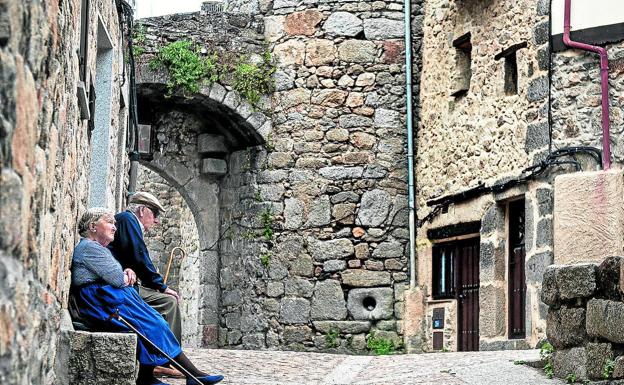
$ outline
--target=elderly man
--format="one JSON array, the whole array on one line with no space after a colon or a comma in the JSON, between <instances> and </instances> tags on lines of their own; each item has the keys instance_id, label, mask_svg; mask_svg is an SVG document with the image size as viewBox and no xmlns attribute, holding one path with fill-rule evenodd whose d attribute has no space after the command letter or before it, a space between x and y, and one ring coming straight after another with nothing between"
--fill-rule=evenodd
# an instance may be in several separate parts
<instances>
[{"instance_id":1,"label":"elderly man","mask_svg":"<svg viewBox=\"0 0 624 385\"><path fill-rule=\"evenodd\" d=\"M144 232L160 223L159 214L165 210L156 197L148 192L138 192L130 197L126 211L115 215L117 231L113 240L108 246L115 258L119 261L123 268L130 268L135 272L139 281L138 290L141 297L152 307L164 317L175 337L181 342L181 317L178 302L180 298L177 292L168 287L154 266L144 240Z\"/></svg>"}]
</instances>

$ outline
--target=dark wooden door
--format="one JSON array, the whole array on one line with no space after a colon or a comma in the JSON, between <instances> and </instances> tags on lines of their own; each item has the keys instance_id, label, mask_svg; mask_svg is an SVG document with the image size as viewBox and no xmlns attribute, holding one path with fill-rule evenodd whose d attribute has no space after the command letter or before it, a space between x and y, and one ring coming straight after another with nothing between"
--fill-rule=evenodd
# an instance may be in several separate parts
<instances>
[{"instance_id":1,"label":"dark wooden door","mask_svg":"<svg viewBox=\"0 0 624 385\"><path fill-rule=\"evenodd\" d=\"M479 350L479 288L480 284L479 277L479 237L457 243L457 259L456 257L458 276L457 292L458 306L458 351L475 351Z\"/></svg>"},{"instance_id":2,"label":"dark wooden door","mask_svg":"<svg viewBox=\"0 0 624 385\"><path fill-rule=\"evenodd\" d=\"M525 229L524 200L509 203L509 275L508 279L509 301L509 338L525 338L526 334L525 329L525 303L526 291L525 268Z\"/></svg>"}]
</instances>

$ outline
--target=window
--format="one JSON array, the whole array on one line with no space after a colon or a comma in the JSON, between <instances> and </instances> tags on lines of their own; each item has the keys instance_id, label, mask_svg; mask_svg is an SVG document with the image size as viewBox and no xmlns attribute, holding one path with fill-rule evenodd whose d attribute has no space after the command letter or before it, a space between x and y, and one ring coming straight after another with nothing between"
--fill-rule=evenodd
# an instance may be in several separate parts
<instances>
[{"instance_id":1,"label":"window","mask_svg":"<svg viewBox=\"0 0 624 385\"><path fill-rule=\"evenodd\" d=\"M453 298L455 295L455 265L456 267L455 256L456 248L453 243L450 244L433 245L432 278L432 294L434 299Z\"/></svg>"},{"instance_id":2,"label":"window","mask_svg":"<svg viewBox=\"0 0 624 385\"><path fill-rule=\"evenodd\" d=\"M517 56L516 54L518 50L527 46L526 42L516 44L504 50L495 56L495 60L499 60L504 57L504 91L506 95L516 95L518 92L518 75Z\"/></svg>"},{"instance_id":3,"label":"window","mask_svg":"<svg viewBox=\"0 0 624 385\"><path fill-rule=\"evenodd\" d=\"M453 41L453 45L455 48L455 70L452 77L451 95L457 98L466 95L470 87L470 83L472 71L471 68L472 53L471 33L467 33Z\"/></svg>"}]
</instances>

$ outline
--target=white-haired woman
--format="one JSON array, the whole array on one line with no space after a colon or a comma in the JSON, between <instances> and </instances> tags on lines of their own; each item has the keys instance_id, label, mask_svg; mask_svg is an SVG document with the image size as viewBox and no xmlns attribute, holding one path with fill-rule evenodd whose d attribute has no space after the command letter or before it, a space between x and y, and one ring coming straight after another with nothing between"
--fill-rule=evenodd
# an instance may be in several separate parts
<instances>
[{"instance_id":1,"label":"white-haired woman","mask_svg":"<svg viewBox=\"0 0 624 385\"><path fill-rule=\"evenodd\" d=\"M154 309L147 305L132 286L136 280L136 274L130 269L123 270L106 246L113 240L116 229L113 211L103 208L91 208L84 213L79 222L79 232L82 238L75 248L72 261L72 292L76 300L81 317L87 321L91 327L101 331L130 331L128 327L116 319L110 319L110 315L117 311L120 315L170 356L174 358L172 364L181 366L204 384L214 384L222 380L223 376L217 375L211 376L197 369L185 355L165 320ZM154 367L169 363L168 359L159 353L152 350L139 338L138 349L138 358L140 365L139 375L137 381L138 385L164 384L153 376ZM195 380L187 378L186 385L199 385Z\"/></svg>"}]
</instances>

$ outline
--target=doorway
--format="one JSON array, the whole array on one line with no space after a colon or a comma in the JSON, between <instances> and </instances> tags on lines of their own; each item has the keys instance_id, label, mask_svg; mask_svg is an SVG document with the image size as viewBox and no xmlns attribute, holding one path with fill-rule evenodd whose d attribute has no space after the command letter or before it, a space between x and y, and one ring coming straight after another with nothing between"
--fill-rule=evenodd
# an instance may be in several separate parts
<instances>
[{"instance_id":1,"label":"doorway","mask_svg":"<svg viewBox=\"0 0 624 385\"><path fill-rule=\"evenodd\" d=\"M509 264L508 287L509 295L508 334L510 339L522 339L526 337L525 316L526 287L525 272L525 200L519 200L509 203Z\"/></svg>"},{"instance_id":2,"label":"doorway","mask_svg":"<svg viewBox=\"0 0 624 385\"><path fill-rule=\"evenodd\" d=\"M457 243L458 282L457 286L458 320L458 351L479 351L479 289L480 285L479 274L479 238L473 238Z\"/></svg>"}]
</instances>

